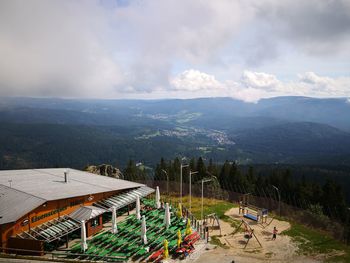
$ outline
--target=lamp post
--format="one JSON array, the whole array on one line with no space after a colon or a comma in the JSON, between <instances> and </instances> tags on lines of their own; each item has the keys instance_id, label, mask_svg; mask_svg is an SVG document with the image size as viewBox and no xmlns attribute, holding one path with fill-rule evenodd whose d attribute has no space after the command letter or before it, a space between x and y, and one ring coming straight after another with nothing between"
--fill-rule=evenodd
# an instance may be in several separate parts
<instances>
[{"instance_id":1,"label":"lamp post","mask_svg":"<svg viewBox=\"0 0 350 263\"><path fill-rule=\"evenodd\" d=\"M191 213L191 195L192 197L191 190L191 178L192 174L196 174L199 172L197 171L193 171L195 172L190 171L189 176L189 201L190 203L189 210Z\"/></svg>"},{"instance_id":2,"label":"lamp post","mask_svg":"<svg viewBox=\"0 0 350 263\"><path fill-rule=\"evenodd\" d=\"M281 206L280 205L281 201L280 192L278 188L279 187L277 187L273 185L271 186L277 191L279 200L278 207L279 212L279 216L281 216Z\"/></svg>"},{"instance_id":3,"label":"lamp post","mask_svg":"<svg viewBox=\"0 0 350 263\"><path fill-rule=\"evenodd\" d=\"M211 178L214 182L214 180L217 181L218 181L217 177L211 173L207 171L205 172L213 178Z\"/></svg>"},{"instance_id":4,"label":"lamp post","mask_svg":"<svg viewBox=\"0 0 350 263\"><path fill-rule=\"evenodd\" d=\"M182 176L183 178L182 173L182 169L189 166L188 164L184 165L181 163L180 166L180 202L182 205Z\"/></svg>"},{"instance_id":5,"label":"lamp post","mask_svg":"<svg viewBox=\"0 0 350 263\"><path fill-rule=\"evenodd\" d=\"M163 168L162 171L163 172L166 174L167 180L167 195L169 198L169 177L167 171L166 172Z\"/></svg>"},{"instance_id":6,"label":"lamp post","mask_svg":"<svg viewBox=\"0 0 350 263\"><path fill-rule=\"evenodd\" d=\"M202 180L201 182L202 186L201 190L202 188L201 195L201 220L203 220L203 193L204 183L212 181L214 179L208 179L206 180Z\"/></svg>"},{"instance_id":7,"label":"lamp post","mask_svg":"<svg viewBox=\"0 0 350 263\"><path fill-rule=\"evenodd\" d=\"M210 175L212 180L215 181L220 185L220 184L216 176L211 173L207 171L206 170L206 174ZM214 200L216 200L218 195L217 191L215 191L214 196Z\"/></svg>"}]
</instances>

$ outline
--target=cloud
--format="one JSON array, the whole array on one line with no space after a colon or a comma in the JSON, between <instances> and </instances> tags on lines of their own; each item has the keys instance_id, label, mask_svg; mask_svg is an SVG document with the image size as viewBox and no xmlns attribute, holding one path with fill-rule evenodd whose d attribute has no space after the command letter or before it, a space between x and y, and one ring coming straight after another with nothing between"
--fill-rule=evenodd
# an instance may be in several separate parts
<instances>
[{"instance_id":1,"label":"cloud","mask_svg":"<svg viewBox=\"0 0 350 263\"><path fill-rule=\"evenodd\" d=\"M306 1L302 0L286 0L282 1L274 0L265 0L263 1L249 1L254 8L254 15L252 20L245 25L244 32L238 39L240 46L239 52L244 56L242 58L248 66L257 67L265 65L272 61L278 60L280 57L284 58L290 54L305 61L309 57L318 59L320 63L327 64L322 59L331 57L340 60L346 57L350 58L350 26L350 2L347 0L331 0L327 1L311 0Z\"/></svg>"},{"instance_id":2,"label":"cloud","mask_svg":"<svg viewBox=\"0 0 350 263\"><path fill-rule=\"evenodd\" d=\"M255 98L263 98L279 96L298 96L321 97L347 97L350 93L350 77L344 77L332 78L325 76L320 76L313 72L307 72L298 75L298 79L294 81L287 81L283 82L278 80L276 76L269 74L245 71L243 74L242 80L240 84L244 86L252 89L251 93L256 94ZM255 100L253 96L248 96L242 100L250 101Z\"/></svg>"},{"instance_id":3,"label":"cloud","mask_svg":"<svg viewBox=\"0 0 350 263\"><path fill-rule=\"evenodd\" d=\"M287 41L289 45L293 45L296 48L313 55L326 55L338 53L348 52L347 46L350 42L350 9L350 2L346 0L336 0L326 1L310 0L306 1L298 0L287 0L285 1L263 1L257 4L257 20L260 20L265 28L264 33L268 30L271 34L265 36L270 39L275 39L276 42Z\"/></svg>"},{"instance_id":4,"label":"cloud","mask_svg":"<svg viewBox=\"0 0 350 263\"><path fill-rule=\"evenodd\" d=\"M234 98L248 102L256 102L261 99L278 96L299 96L322 97L348 97L350 93L350 77L330 78L331 77L320 76L313 72L307 72L298 75L297 81L288 81L284 82L277 79L275 75L262 72L243 71L240 81L229 80L221 81L216 80L215 76L191 69L185 71L172 80L173 89L189 93L194 93L198 94L199 90L203 94L205 92L211 96L230 96Z\"/></svg>"},{"instance_id":5,"label":"cloud","mask_svg":"<svg viewBox=\"0 0 350 263\"><path fill-rule=\"evenodd\" d=\"M132 1L127 8L120 8L115 10L115 24L123 25L130 30L124 33L117 32L118 38L127 38L132 40L125 49L132 48L133 57L129 62L130 73L133 77L129 83L139 91L152 91L155 85L165 87L169 85L168 81L176 64L195 65L222 63L221 50L228 46L240 31L241 27L253 14L253 8L242 1L223 0L219 1L204 1L200 0L186 1L170 0L166 1L158 0L154 1Z\"/></svg>"},{"instance_id":6,"label":"cloud","mask_svg":"<svg viewBox=\"0 0 350 263\"><path fill-rule=\"evenodd\" d=\"M278 87L280 86L280 81L274 75L261 72L258 72L244 71L242 76L241 79L241 84L248 88L259 89L260 89L268 91L278 91Z\"/></svg>"},{"instance_id":7,"label":"cloud","mask_svg":"<svg viewBox=\"0 0 350 263\"><path fill-rule=\"evenodd\" d=\"M168 86L172 70L176 63L207 63L221 60L218 51L227 44L238 32L243 22L247 20L251 13L249 5L236 1L225 0L218 2L197 0L180 2L175 0L133 1L112 4L96 0L86 1L73 0L53 1L36 0L30 1L0 1L0 75L1 95L17 95L114 97L127 92L150 92Z\"/></svg>"},{"instance_id":8,"label":"cloud","mask_svg":"<svg viewBox=\"0 0 350 263\"><path fill-rule=\"evenodd\" d=\"M222 84L217 81L213 75L211 75L201 72L197 70L190 69L183 72L171 80L170 83L176 90L183 91L196 91L207 90L220 89L222 88Z\"/></svg>"},{"instance_id":9,"label":"cloud","mask_svg":"<svg viewBox=\"0 0 350 263\"><path fill-rule=\"evenodd\" d=\"M113 92L113 86L121 84L124 79L120 67L113 57L103 39L108 32L108 13L93 1L87 1L82 5L75 1L1 1L0 6L0 82L2 95L16 95L49 96L99 96L101 86L105 91Z\"/></svg>"},{"instance_id":10,"label":"cloud","mask_svg":"<svg viewBox=\"0 0 350 263\"><path fill-rule=\"evenodd\" d=\"M302 54L298 65L285 62L280 70L285 76L308 70L319 71L314 68L298 70L310 56L315 58L314 67L330 68L324 56L330 56L342 67L339 74L331 67L329 75L341 75L350 62L350 1L253 0L247 1L164 0L136 1L64 0L60 1L33 0L29 1L12 0L0 2L0 95L113 98L132 97L170 92L172 96L180 96L187 92L197 91L197 96L222 95L226 94L247 100L253 100L274 94L308 94L318 96L322 86L322 95L336 96L347 92L348 79L339 77L335 79L305 73L297 80L286 83L279 80L280 74L274 75L266 73L270 71L269 66L280 57L285 59L292 55L298 58ZM199 68L212 74L193 70Z\"/></svg>"}]
</instances>

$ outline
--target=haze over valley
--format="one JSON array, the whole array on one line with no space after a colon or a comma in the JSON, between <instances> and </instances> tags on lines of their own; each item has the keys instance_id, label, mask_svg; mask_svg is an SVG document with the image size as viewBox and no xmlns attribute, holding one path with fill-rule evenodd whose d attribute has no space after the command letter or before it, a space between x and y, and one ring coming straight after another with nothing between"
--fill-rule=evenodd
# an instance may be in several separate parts
<instances>
[{"instance_id":1,"label":"haze over valley","mask_svg":"<svg viewBox=\"0 0 350 263\"><path fill-rule=\"evenodd\" d=\"M229 98L212 98L181 100L177 99L161 100L82 100L60 99L12 98L3 97L0 101L1 141L2 147L1 168L23 167L68 166L81 168L90 163L111 163L123 166L130 159L143 162L148 165L155 165L161 156L168 159L178 156L202 156L207 159L211 158L219 162L226 160L236 160L242 164L265 163L350 165L350 103L345 99L317 99L305 97L279 97L261 100L257 103L248 103Z\"/></svg>"}]
</instances>

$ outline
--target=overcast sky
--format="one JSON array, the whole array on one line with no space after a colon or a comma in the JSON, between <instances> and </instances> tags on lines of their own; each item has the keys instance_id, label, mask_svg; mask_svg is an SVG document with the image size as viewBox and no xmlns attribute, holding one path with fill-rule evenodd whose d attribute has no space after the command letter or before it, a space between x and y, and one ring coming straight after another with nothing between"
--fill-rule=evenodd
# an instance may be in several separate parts
<instances>
[{"instance_id":1,"label":"overcast sky","mask_svg":"<svg viewBox=\"0 0 350 263\"><path fill-rule=\"evenodd\" d=\"M350 97L350 1L304 0L214 0L147 0L143 1L111 0L100 1L28 0L1 0L0 5L0 96L68 97L73 98L183 98L221 96L229 96L253 103L261 98L285 95L296 95L318 97Z\"/></svg>"}]
</instances>

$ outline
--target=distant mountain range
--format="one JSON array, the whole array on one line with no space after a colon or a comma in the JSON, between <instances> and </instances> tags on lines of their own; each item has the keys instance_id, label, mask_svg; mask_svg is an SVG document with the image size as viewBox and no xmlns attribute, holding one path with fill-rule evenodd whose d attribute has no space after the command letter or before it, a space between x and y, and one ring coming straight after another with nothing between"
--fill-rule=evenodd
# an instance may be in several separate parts
<instances>
[{"instance_id":1,"label":"distant mountain range","mask_svg":"<svg viewBox=\"0 0 350 263\"><path fill-rule=\"evenodd\" d=\"M152 165L158 161L162 156L169 159L178 156L201 156L221 162L227 159L231 160L235 159L242 163L262 163L319 164L350 165L350 103L346 98L328 99L319 99L303 97L278 97L260 100L256 105L229 98L210 98L181 100L177 99L161 100L84 100L21 98L0 98L0 169L13 168L56 166L68 166L80 168L90 163L111 163L123 166L129 158Z\"/></svg>"}]
</instances>

